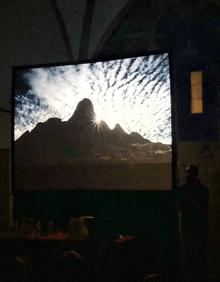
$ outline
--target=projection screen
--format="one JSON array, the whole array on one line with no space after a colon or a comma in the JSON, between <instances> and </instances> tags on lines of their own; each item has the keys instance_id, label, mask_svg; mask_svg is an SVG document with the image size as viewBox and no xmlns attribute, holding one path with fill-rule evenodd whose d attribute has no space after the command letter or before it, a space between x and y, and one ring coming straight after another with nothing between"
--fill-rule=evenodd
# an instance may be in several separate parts
<instances>
[{"instance_id":1,"label":"projection screen","mask_svg":"<svg viewBox=\"0 0 220 282\"><path fill-rule=\"evenodd\" d=\"M27 191L38 190L90 189L151 190L170 190L172 185L172 134L171 111L171 95L169 61L169 55L165 53L151 55L102 61L70 64L56 66L26 67L14 67L14 148L13 152L14 172L14 189Z\"/></svg>"}]
</instances>

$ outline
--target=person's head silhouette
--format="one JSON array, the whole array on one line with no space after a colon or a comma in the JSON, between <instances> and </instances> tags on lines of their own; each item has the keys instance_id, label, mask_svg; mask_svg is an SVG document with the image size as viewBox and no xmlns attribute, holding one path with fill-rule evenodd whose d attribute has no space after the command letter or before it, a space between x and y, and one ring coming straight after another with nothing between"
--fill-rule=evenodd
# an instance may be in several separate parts
<instances>
[{"instance_id":1,"label":"person's head silhouette","mask_svg":"<svg viewBox=\"0 0 220 282\"><path fill-rule=\"evenodd\" d=\"M197 180L199 175L198 167L194 165L191 165L187 167L185 171L186 175L186 178L187 182L191 182Z\"/></svg>"}]
</instances>

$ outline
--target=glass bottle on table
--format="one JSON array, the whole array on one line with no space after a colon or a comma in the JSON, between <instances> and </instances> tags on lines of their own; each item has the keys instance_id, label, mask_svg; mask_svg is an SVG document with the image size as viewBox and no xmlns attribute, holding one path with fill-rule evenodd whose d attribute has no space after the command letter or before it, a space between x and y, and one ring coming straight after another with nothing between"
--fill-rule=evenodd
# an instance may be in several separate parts
<instances>
[{"instance_id":1,"label":"glass bottle on table","mask_svg":"<svg viewBox=\"0 0 220 282\"><path fill-rule=\"evenodd\" d=\"M31 217L23 217L21 220L21 236L25 238L31 238L33 234L34 228L33 222L33 218Z\"/></svg>"}]
</instances>

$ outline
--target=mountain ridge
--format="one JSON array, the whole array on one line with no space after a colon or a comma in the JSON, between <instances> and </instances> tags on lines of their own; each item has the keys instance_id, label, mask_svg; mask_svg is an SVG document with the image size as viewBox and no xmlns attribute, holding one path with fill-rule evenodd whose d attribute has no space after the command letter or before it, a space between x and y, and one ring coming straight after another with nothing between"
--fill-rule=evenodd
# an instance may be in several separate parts
<instances>
[{"instance_id":1,"label":"mountain ridge","mask_svg":"<svg viewBox=\"0 0 220 282\"><path fill-rule=\"evenodd\" d=\"M85 98L79 102L72 116L66 121L62 121L58 118L51 118L43 123L38 123L34 129L30 132L26 132L15 141L15 159L17 163L22 165L29 164L36 164L41 165L48 164L52 165L67 164L73 164L77 162L119 162L123 161L138 162L169 162L171 158L171 146L160 143L154 143L146 139L136 132L126 133L120 124L116 124L114 128L110 129L108 125L103 121L96 123L95 120L96 115L91 100Z\"/></svg>"}]
</instances>

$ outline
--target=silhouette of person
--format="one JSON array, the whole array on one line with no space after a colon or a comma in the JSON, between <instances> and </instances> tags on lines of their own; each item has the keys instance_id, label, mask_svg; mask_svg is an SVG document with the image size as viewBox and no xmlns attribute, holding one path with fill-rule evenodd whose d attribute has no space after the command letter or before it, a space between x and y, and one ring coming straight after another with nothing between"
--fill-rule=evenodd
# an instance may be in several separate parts
<instances>
[{"instance_id":1,"label":"silhouette of person","mask_svg":"<svg viewBox=\"0 0 220 282\"><path fill-rule=\"evenodd\" d=\"M176 195L177 203L177 207L179 211L180 217L180 226L182 243L185 260L185 269L187 273L183 274L188 281L198 281L198 282L207 280L207 250L208 228L208 204L209 192L207 187L200 182L199 177L199 172L197 166L191 165L186 168L186 182L177 188Z\"/></svg>"}]
</instances>

